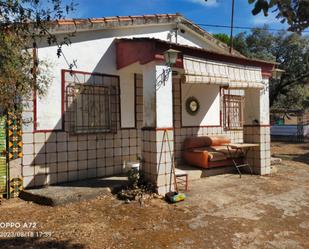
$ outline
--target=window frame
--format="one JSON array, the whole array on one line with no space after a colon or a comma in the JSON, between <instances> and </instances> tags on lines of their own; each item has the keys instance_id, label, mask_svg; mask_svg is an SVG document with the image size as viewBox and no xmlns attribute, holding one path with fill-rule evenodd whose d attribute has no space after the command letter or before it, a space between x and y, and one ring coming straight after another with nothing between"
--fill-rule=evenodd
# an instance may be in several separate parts
<instances>
[{"instance_id":1,"label":"window frame","mask_svg":"<svg viewBox=\"0 0 309 249\"><path fill-rule=\"evenodd\" d=\"M63 80L63 102L65 102L65 108L64 117L64 129L68 132L74 135L85 134L115 133L117 133L120 111L120 89L119 76L106 74L85 72L81 71L67 70L62 70ZM75 96L68 95L68 88L75 89L77 86L94 87L101 87L108 91L109 113L109 128L99 128L91 130L89 127L83 131L81 130L77 131L76 126L76 122L75 118L72 122L71 115L76 111L70 111L71 107L70 104L73 103ZM66 73L74 74L78 74L96 77L103 77L102 83L82 83L66 81L65 76ZM116 81L112 83L108 83L104 82L104 77L108 77L116 79ZM69 97L73 98L70 103ZM76 109L76 107L73 108Z\"/></svg>"},{"instance_id":2,"label":"window frame","mask_svg":"<svg viewBox=\"0 0 309 249\"><path fill-rule=\"evenodd\" d=\"M223 126L225 130L243 130L244 124L244 103L245 97L240 95L230 94L223 94ZM237 109L235 108L239 109L235 112L237 112L237 119L238 125L236 126L230 124L235 121L232 121L233 117L231 117L231 109ZM235 104L236 102L237 106L233 106L233 102ZM232 113L234 112L235 113L233 110Z\"/></svg>"}]
</instances>

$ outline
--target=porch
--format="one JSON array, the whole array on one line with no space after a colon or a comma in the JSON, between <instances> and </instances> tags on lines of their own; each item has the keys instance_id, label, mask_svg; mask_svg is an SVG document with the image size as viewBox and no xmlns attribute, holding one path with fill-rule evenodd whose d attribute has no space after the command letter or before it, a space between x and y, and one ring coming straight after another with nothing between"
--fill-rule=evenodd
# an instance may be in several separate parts
<instances>
[{"instance_id":1,"label":"porch","mask_svg":"<svg viewBox=\"0 0 309 249\"><path fill-rule=\"evenodd\" d=\"M250 151L247 158L255 174L265 175L270 173L270 150L268 106L268 81L273 65L265 62L255 61L241 57L214 54L204 50L163 42L157 40L140 38L142 39L121 39L116 42L118 71L124 75L135 73L135 78L142 83L143 93L143 119L141 156L143 160L142 169L148 179L158 186L158 193L163 194L173 189L173 160L177 167L184 164L182 154L184 141L187 137L198 136L226 136L234 143L256 143L260 146ZM173 65L165 63L163 55L165 50L176 49L180 52ZM194 108L199 111L190 110L190 100L194 100ZM231 98L238 101L230 101ZM218 168L218 172L223 170ZM203 53L198 55L197 52Z\"/></svg>"}]
</instances>

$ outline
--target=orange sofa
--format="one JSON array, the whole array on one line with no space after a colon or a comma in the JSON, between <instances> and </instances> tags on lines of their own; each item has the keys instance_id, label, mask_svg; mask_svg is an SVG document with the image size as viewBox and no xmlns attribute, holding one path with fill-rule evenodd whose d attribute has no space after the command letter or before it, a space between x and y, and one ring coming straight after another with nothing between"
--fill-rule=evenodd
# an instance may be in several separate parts
<instances>
[{"instance_id":1,"label":"orange sofa","mask_svg":"<svg viewBox=\"0 0 309 249\"><path fill-rule=\"evenodd\" d=\"M216 167L233 165L233 162L231 158L231 154L236 157L238 162L241 161L243 155L239 151L239 153L234 150L230 149L230 152L228 151L227 146L222 144L231 143L230 139L226 137L222 136L202 136L200 137L190 137L185 139L183 146L184 149L183 156L186 162L191 165L203 168L209 168Z\"/></svg>"}]
</instances>

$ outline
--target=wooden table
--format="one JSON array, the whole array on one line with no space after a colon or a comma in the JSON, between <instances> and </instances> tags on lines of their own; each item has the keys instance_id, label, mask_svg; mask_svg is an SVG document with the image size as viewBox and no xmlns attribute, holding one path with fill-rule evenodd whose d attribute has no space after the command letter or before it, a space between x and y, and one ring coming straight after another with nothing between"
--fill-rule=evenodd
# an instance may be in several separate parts
<instances>
[{"instance_id":1,"label":"wooden table","mask_svg":"<svg viewBox=\"0 0 309 249\"><path fill-rule=\"evenodd\" d=\"M229 144L222 144L226 146L227 146L228 151L231 159L232 159L233 163L239 174L241 179L241 172L239 168L246 167L250 168L251 176L253 172L252 169L247 160L247 155L250 150L251 149L255 147L259 147L259 144L249 143L231 143ZM238 160L239 158L243 158L242 163L237 162L237 158ZM237 155L239 154L243 155L240 157Z\"/></svg>"}]
</instances>

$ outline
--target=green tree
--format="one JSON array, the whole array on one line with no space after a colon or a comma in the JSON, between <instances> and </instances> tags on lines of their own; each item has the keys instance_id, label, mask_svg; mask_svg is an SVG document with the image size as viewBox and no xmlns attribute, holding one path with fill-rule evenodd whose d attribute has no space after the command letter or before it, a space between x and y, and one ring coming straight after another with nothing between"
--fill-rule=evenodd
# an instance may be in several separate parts
<instances>
[{"instance_id":1,"label":"green tree","mask_svg":"<svg viewBox=\"0 0 309 249\"><path fill-rule=\"evenodd\" d=\"M269 11L273 11L277 13L276 18L282 23L288 23L289 27L289 31L300 33L305 29L309 27L309 0L248 0L248 4L254 4L252 12L253 15L256 15L262 12L264 13L264 16L268 16ZM206 2L209 0L205 0Z\"/></svg>"},{"instance_id":2,"label":"green tree","mask_svg":"<svg viewBox=\"0 0 309 249\"><path fill-rule=\"evenodd\" d=\"M223 33L216 33L218 34L213 34L213 38L214 37L224 43L228 45L230 45L230 38L227 34Z\"/></svg>"},{"instance_id":3,"label":"green tree","mask_svg":"<svg viewBox=\"0 0 309 249\"><path fill-rule=\"evenodd\" d=\"M248 57L250 57L250 53L246 38L247 34L246 32L241 32L243 33L239 33L232 39L234 39L233 44L234 44L234 48L242 54Z\"/></svg>"},{"instance_id":4,"label":"green tree","mask_svg":"<svg viewBox=\"0 0 309 249\"><path fill-rule=\"evenodd\" d=\"M234 37L233 40L233 46L236 50L244 55L248 55L249 54L248 47L246 40L246 33L240 33ZM230 36L224 33L216 33L218 34L213 34L213 37L230 46Z\"/></svg>"},{"instance_id":5,"label":"green tree","mask_svg":"<svg viewBox=\"0 0 309 249\"><path fill-rule=\"evenodd\" d=\"M277 38L271 33L267 30L267 26L262 27L264 28L258 28L252 29L250 34L246 37L246 41L248 49L249 54L247 55L250 57L254 57L259 59L272 61L276 60L276 57L273 50L276 48L277 44L276 45Z\"/></svg>"},{"instance_id":6,"label":"green tree","mask_svg":"<svg viewBox=\"0 0 309 249\"><path fill-rule=\"evenodd\" d=\"M305 29L309 27L309 0L248 0L249 4L254 4L254 7L252 11L253 15L257 15L258 13L263 12L266 17L269 12L273 10L277 13L276 17L283 23L287 22L289 26L289 30L300 33Z\"/></svg>"},{"instance_id":7,"label":"green tree","mask_svg":"<svg viewBox=\"0 0 309 249\"><path fill-rule=\"evenodd\" d=\"M36 40L46 39L49 44L57 44L57 53L60 57L62 52L61 48L64 44L69 45L69 37L65 37L61 42L52 34L48 33L48 26L49 22L55 19L59 19L64 18L65 14L74 9L73 3L64 6L60 0L50 0L46 1L36 0L7 0L5 1L0 1L0 105L2 110L15 108L21 104L20 100L30 96L34 88L40 93L44 93L49 82L48 69L46 62L36 60L33 54L33 50L36 46Z\"/></svg>"},{"instance_id":8,"label":"green tree","mask_svg":"<svg viewBox=\"0 0 309 249\"><path fill-rule=\"evenodd\" d=\"M273 107L275 108L282 109L303 109L308 108L306 101L309 97L309 91L308 87L301 85L296 85L294 86L289 88L288 93L289 94L282 94L278 96L278 100L274 103Z\"/></svg>"},{"instance_id":9,"label":"green tree","mask_svg":"<svg viewBox=\"0 0 309 249\"><path fill-rule=\"evenodd\" d=\"M288 33L283 31L275 33L268 32L267 27L252 29L250 33L240 33L235 36L235 49L247 57L252 58L275 61L279 63L279 67L285 71L280 80L271 79L270 84L270 105L283 108L290 107L294 102L296 107L304 106L303 102L308 96L308 91L306 86L309 84L309 38L293 33ZM289 105L286 104L290 101Z\"/></svg>"}]
</instances>

